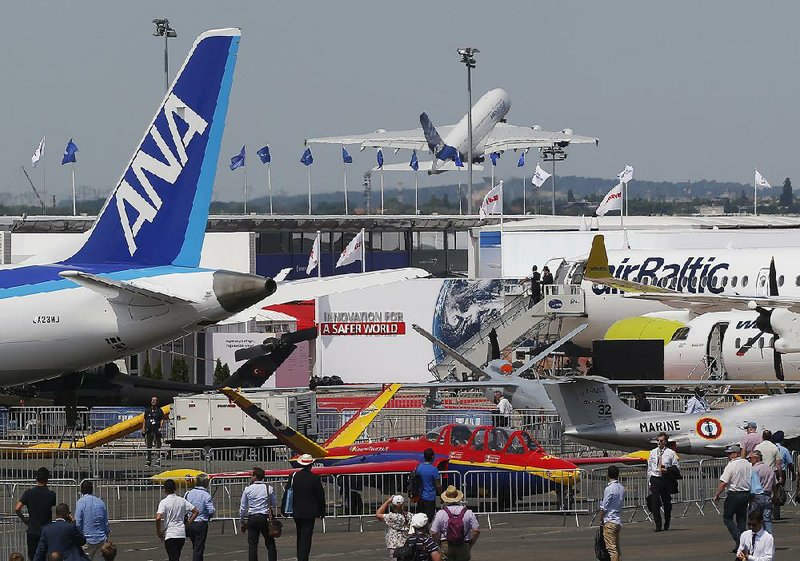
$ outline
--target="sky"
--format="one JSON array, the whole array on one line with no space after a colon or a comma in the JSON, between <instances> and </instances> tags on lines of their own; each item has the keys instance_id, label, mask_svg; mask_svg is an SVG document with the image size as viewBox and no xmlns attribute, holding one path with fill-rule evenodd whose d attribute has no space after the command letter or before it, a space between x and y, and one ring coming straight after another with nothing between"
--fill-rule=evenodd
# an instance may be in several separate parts
<instances>
[{"instance_id":1,"label":"sky","mask_svg":"<svg viewBox=\"0 0 800 561\"><path fill-rule=\"evenodd\" d=\"M508 90L512 101L508 122L600 137L600 146L573 146L557 174L612 178L629 162L640 179L678 181L707 179L752 183L755 166L775 185L794 174L798 149L799 113L800 3L789 1L759 2L733 0L724 2L678 0L671 2L614 1L396 2L255 2L183 0L133 2L14 0L3 3L4 29L0 37L2 89L0 108L0 193L26 193L30 190L19 166L30 168L30 157L43 134L47 136L46 190L65 200L71 187L68 166L60 166L61 154L70 137L78 144L77 182L106 194L113 188L163 96L163 39L152 36L154 17L168 17L179 37L170 40L170 71L177 70L197 35L209 28L241 27L242 38L215 185L216 200L241 200L242 174L228 170L229 159L247 144L250 194L266 194L266 173L254 152L268 141L273 155L272 178L275 191L302 195L307 189L306 168L299 162L305 138L417 127L419 113L426 110L436 124L453 124L467 111L466 71L455 50L467 44L481 49L473 76L473 99L498 86ZM314 146L313 185L316 192L341 190L343 172L339 146ZM374 150L356 150L347 177L351 190L375 160ZM516 154L505 154L497 168L498 178L519 176ZM414 186L413 171L385 173L386 186ZM453 182L452 178L420 175L420 186ZM408 162L411 153L386 151L386 162ZM36 186L42 186L42 163L31 174ZM538 156L530 153L525 168L529 177ZM484 181L476 172L476 186Z\"/></svg>"}]
</instances>

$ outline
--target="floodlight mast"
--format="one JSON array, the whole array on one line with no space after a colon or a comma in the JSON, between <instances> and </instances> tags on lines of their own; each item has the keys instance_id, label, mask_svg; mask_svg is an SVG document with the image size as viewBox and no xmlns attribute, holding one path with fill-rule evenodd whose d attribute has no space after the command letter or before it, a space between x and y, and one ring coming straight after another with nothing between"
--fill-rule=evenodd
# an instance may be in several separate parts
<instances>
[{"instance_id":1,"label":"floodlight mast","mask_svg":"<svg viewBox=\"0 0 800 561\"><path fill-rule=\"evenodd\" d=\"M475 55L479 53L479 49L471 47L463 47L456 50L461 57L461 62L465 64L467 69L468 110L467 114L468 118L468 204L467 206L468 214L472 214L473 170L473 132L471 111L472 107L471 78L471 70L476 67L476 62Z\"/></svg>"},{"instance_id":2,"label":"floodlight mast","mask_svg":"<svg viewBox=\"0 0 800 561\"><path fill-rule=\"evenodd\" d=\"M169 88L168 57L168 39L177 37L177 33L175 29L171 27L167 18L156 18L151 21L156 25L156 29L152 36L160 37L163 36L165 40L164 47L164 60L165 82L165 95Z\"/></svg>"}]
</instances>

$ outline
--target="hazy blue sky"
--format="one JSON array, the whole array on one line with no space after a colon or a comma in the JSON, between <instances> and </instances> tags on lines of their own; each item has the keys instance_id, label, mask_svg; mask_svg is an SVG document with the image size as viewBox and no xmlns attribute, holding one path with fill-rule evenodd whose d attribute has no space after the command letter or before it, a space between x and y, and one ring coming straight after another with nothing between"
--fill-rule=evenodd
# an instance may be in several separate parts
<instances>
[{"instance_id":1,"label":"hazy blue sky","mask_svg":"<svg viewBox=\"0 0 800 561\"><path fill-rule=\"evenodd\" d=\"M274 187L293 194L306 191L305 168L299 162L305 137L417 127L419 113L425 109L437 124L455 123L466 111L466 73L454 50L467 43L481 49L473 82L475 98L494 87L504 87L512 97L509 122L523 126L537 123L550 130L572 127L576 133L600 137L600 147L575 146L558 173L612 178L627 161L635 165L638 178L654 180L732 180L752 183L754 165L774 184L795 173L800 125L798 92L800 3L739 1L427 2L332 2L138 1L134 2L17 0L4 3L0 52L2 147L0 154L0 192L26 192L28 188L18 166L26 164L43 133L48 138L47 185L61 199L69 193L69 171L59 165L63 148L71 136L79 146L78 183L108 191L113 187L163 94L163 40L152 37L152 18L167 16L180 35L169 43L171 70L178 68L197 34L212 27L241 26L243 33L215 190L215 199L240 198L242 173L227 170L228 159L246 142L249 152L248 177L257 194L265 192L266 176L254 152L268 140L272 147ZM315 147L314 189L321 192L342 188L342 166L338 146ZM355 153L348 177L352 187L374 162L374 152ZM499 178L517 174L516 155L506 154L498 167ZM387 185L413 185L413 173L386 173ZM386 162L408 162L409 153L388 154ZM421 175L421 186L443 181ZM537 157L531 152L527 168L529 176ZM33 180L41 182L41 169L36 169Z\"/></svg>"}]
</instances>

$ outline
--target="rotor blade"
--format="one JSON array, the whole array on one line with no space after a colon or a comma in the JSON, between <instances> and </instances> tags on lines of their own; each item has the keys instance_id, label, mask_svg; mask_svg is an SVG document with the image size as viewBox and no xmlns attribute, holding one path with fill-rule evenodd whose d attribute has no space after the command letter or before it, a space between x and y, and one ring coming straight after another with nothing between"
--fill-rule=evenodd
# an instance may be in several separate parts
<instances>
[{"instance_id":1,"label":"rotor blade","mask_svg":"<svg viewBox=\"0 0 800 561\"><path fill-rule=\"evenodd\" d=\"M313 339L317 337L317 328L315 327L299 330L294 332L284 333L280 338L280 343L295 344L304 341Z\"/></svg>"},{"instance_id":2,"label":"rotor blade","mask_svg":"<svg viewBox=\"0 0 800 561\"><path fill-rule=\"evenodd\" d=\"M781 354L774 347L774 342L777 338L773 342L773 362L775 375L778 380L784 381L784 374Z\"/></svg>"},{"instance_id":3,"label":"rotor blade","mask_svg":"<svg viewBox=\"0 0 800 561\"><path fill-rule=\"evenodd\" d=\"M740 357L745 355L744 354L749 351L752 347L764 333L764 331L759 331L759 333L752 337L743 344L735 354Z\"/></svg>"},{"instance_id":4,"label":"rotor blade","mask_svg":"<svg viewBox=\"0 0 800 561\"><path fill-rule=\"evenodd\" d=\"M777 277L775 263L773 256L770 263L768 281L769 279L769 296L779 296Z\"/></svg>"},{"instance_id":5,"label":"rotor blade","mask_svg":"<svg viewBox=\"0 0 800 561\"><path fill-rule=\"evenodd\" d=\"M476 375L479 379L485 376L486 372L470 361L462 355L428 332L417 324L412 324L412 328L424 337L436 345L446 354L463 365Z\"/></svg>"},{"instance_id":6,"label":"rotor blade","mask_svg":"<svg viewBox=\"0 0 800 561\"><path fill-rule=\"evenodd\" d=\"M562 345L570 340L579 333L588 327L588 324L582 324L574 329L564 336L530 359L512 373L512 375L520 375L536 364L541 360L553 352Z\"/></svg>"}]
</instances>

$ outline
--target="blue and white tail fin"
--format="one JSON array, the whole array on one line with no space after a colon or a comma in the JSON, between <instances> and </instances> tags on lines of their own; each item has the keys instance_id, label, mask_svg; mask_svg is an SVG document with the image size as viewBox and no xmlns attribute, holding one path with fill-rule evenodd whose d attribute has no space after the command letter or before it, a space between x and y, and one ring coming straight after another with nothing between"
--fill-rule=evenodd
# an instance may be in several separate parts
<instances>
[{"instance_id":1,"label":"blue and white tail fin","mask_svg":"<svg viewBox=\"0 0 800 561\"><path fill-rule=\"evenodd\" d=\"M608 424L613 424L615 420L634 417L642 414L625 404L610 387L604 378L589 376L582 376L560 381L544 381L544 386L558 413L567 427Z\"/></svg>"},{"instance_id":2,"label":"blue and white tail fin","mask_svg":"<svg viewBox=\"0 0 800 561\"><path fill-rule=\"evenodd\" d=\"M198 266L204 236L240 37L238 28L207 31L198 37L133 155L119 182L107 201L80 249L63 263L69 264L116 263L134 266L173 265L191 267Z\"/></svg>"},{"instance_id":3,"label":"blue and white tail fin","mask_svg":"<svg viewBox=\"0 0 800 561\"><path fill-rule=\"evenodd\" d=\"M423 130L423 133L429 148L433 155L440 160L444 161L451 160L455 160L457 153L455 148L446 144L427 115L424 111L420 116L420 123Z\"/></svg>"}]
</instances>

